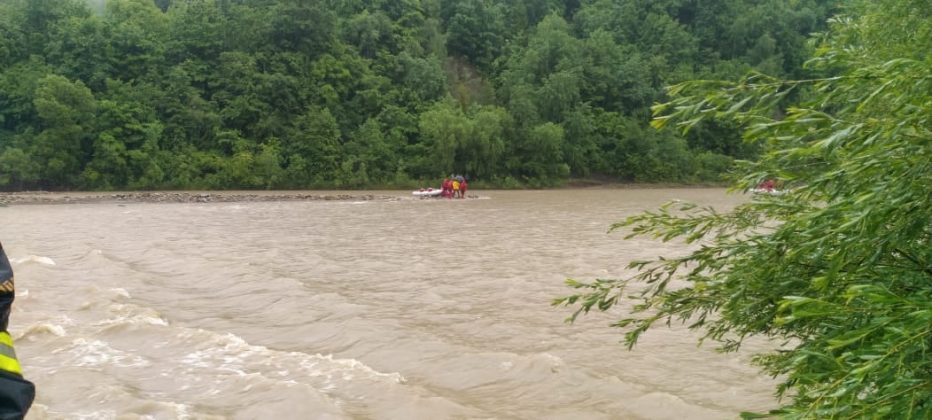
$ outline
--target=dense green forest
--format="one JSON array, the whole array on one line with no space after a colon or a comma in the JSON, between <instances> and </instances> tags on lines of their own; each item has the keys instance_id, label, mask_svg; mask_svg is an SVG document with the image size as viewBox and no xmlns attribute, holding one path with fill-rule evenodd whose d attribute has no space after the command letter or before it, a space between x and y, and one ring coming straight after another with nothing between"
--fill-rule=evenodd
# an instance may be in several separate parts
<instances>
[{"instance_id":1,"label":"dense green forest","mask_svg":"<svg viewBox=\"0 0 932 420\"><path fill-rule=\"evenodd\" d=\"M823 29L837 2L825 0L169 0L0 0L0 189L301 188L403 186L457 172L490 186L548 186L576 176L640 182L691 182L715 180L737 159L753 158L759 151L742 141L739 129L725 120L704 120L687 133L649 128L650 105L666 100L664 86L691 79L733 79L753 71L781 77L804 77L801 64L812 54L806 42L810 33Z\"/></svg>"}]
</instances>

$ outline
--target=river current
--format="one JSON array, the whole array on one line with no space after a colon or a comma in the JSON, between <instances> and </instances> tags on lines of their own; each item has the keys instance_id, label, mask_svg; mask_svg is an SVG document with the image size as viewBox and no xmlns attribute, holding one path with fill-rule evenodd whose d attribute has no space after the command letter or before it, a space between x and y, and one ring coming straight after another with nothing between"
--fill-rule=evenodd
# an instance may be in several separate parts
<instances>
[{"instance_id":1,"label":"river current","mask_svg":"<svg viewBox=\"0 0 932 420\"><path fill-rule=\"evenodd\" d=\"M622 239L623 233L606 234L612 223L675 198L726 208L744 199L720 189L587 189L540 191L476 191L479 200L417 200L395 191L401 200L169 204L148 203L12 206L0 209L0 238L14 266L17 291L10 327L26 377L37 384L37 398L29 419L516 419L734 419L740 411L774 408L773 381L749 365L750 352L719 354L710 345L696 347L697 334L679 326L651 330L631 352L624 349L620 332L607 325L622 314L621 309L581 317L574 325L563 323L571 309L550 307L552 298L572 293L563 280L622 277L628 261L686 252L684 244Z\"/></svg>"}]
</instances>

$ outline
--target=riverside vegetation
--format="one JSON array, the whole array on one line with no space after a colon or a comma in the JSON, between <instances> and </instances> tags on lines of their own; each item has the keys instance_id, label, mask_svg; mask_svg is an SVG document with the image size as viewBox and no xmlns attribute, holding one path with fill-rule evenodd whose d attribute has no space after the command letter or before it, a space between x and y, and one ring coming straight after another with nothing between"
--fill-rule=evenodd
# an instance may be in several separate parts
<instances>
[{"instance_id":1,"label":"riverside vegetation","mask_svg":"<svg viewBox=\"0 0 932 420\"><path fill-rule=\"evenodd\" d=\"M681 321L727 351L735 351L748 336L764 336L773 340L774 351L756 355L755 363L782 381L776 392L785 398L783 406L768 415L790 418L871 418L932 419L932 173L932 11L928 1L874 0L850 2L845 14L834 18L829 32L818 37L815 57L807 65L821 76L801 81L753 75L731 82L690 82L671 87L672 101L656 106L655 126L673 125L689 130L708 118L727 118L744 128L744 138L763 147L761 160L742 165L735 178L736 189L747 190L766 177L782 180L788 190L784 195L761 194L725 213L678 202L628 219L613 227L627 229L631 236L645 235L664 240L678 239L695 245L694 251L684 256L632 263L639 292L624 292L629 280L568 281L581 292L555 301L577 307L571 319L592 309L607 310L630 295L636 302L626 317L613 325L624 330L629 349L654 324ZM780 106L794 92L806 91L805 99Z\"/></svg>"},{"instance_id":2,"label":"riverside vegetation","mask_svg":"<svg viewBox=\"0 0 932 420\"><path fill-rule=\"evenodd\" d=\"M733 78L754 70L781 77L807 77L801 64L811 53L805 42L809 33L823 29L836 0L720 0L709 2L678 0L319 0L0 0L0 189L87 189L366 188L410 185L454 173L468 174L481 186L546 186L584 177L637 182L717 182L735 159L754 158L760 148L742 141L736 125L729 119L706 118L684 135L673 129L650 129L650 104L668 99L662 87L687 80Z\"/></svg>"}]
</instances>

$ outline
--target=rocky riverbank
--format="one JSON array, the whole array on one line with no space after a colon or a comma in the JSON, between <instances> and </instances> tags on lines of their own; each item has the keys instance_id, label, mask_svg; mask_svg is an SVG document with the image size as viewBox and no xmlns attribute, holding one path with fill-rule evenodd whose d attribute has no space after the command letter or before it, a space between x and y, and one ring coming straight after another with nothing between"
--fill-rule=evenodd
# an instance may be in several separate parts
<instances>
[{"instance_id":1,"label":"rocky riverbank","mask_svg":"<svg viewBox=\"0 0 932 420\"><path fill-rule=\"evenodd\" d=\"M247 193L225 192L151 192L101 193L69 193L31 192L21 193L0 193L0 206L13 205L85 204L92 203L126 202L141 203L199 203L222 202L260 202L283 201L386 201L401 200L398 196L385 195L336 193L332 194L322 194L279 192Z\"/></svg>"}]
</instances>

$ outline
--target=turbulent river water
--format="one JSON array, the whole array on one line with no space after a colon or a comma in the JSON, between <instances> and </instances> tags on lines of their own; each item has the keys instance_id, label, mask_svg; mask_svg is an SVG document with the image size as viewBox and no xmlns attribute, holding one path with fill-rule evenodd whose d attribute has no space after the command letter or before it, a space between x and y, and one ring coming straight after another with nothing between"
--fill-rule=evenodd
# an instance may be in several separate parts
<instances>
[{"instance_id":1,"label":"turbulent river water","mask_svg":"<svg viewBox=\"0 0 932 420\"><path fill-rule=\"evenodd\" d=\"M676 326L648 332L633 352L623 349L620 332L607 326L622 311L584 316L573 326L563 322L571 310L549 306L552 298L570 293L563 280L620 277L628 261L685 252L683 244L622 239L623 233L606 234L610 223L675 198L726 208L744 199L719 189L590 189L545 191L478 191L479 200L403 200L171 204L130 203L12 206L0 209L0 237L16 272L17 297L10 324L25 375L37 384L37 400L28 418L277 419L447 419L451 418L512 419L734 419L739 411L773 408L772 381L748 364L749 353L719 354L710 346L696 347L697 334Z\"/></svg>"}]
</instances>

